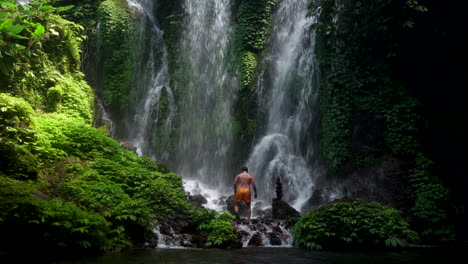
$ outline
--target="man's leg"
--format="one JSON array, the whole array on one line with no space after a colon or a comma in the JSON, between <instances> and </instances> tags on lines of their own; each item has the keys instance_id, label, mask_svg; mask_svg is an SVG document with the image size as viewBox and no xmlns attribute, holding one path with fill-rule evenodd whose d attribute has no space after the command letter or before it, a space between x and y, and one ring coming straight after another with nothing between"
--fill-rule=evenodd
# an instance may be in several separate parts
<instances>
[{"instance_id":1,"label":"man's leg","mask_svg":"<svg viewBox=\"0 0 468 264\"><path fill-rule=\"evenodd\" d=\"M247 219L250 219L251 215L251 209L250 202L248 202L247 204L246 202L247 212Z\"/></svg>"}]
</instances>

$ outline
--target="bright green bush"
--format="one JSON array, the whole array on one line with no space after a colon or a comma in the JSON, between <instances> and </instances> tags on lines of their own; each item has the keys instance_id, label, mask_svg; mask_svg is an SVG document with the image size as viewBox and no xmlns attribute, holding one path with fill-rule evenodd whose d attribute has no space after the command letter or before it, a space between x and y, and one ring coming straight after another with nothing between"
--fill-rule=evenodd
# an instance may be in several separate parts
<instances>
[{"instance_id":1,"label":"bright green bush","mask_svg":"<svg viewBox=\"0 0 468 264\"><path fill-rule=\"evenodd\" d=\"M11 140L18 143L30 142L34 140L35 135L34 131L30 129L30 126L34 124L34 112L31 106L24 99L11 96L8 94L0 93L0 140Z\"/></svg>"},{"instance_id":2,"label":"bright green bush","mask_svg":"<svg viewBox=\"0 0 468 264\"><path fill-rule=\"evenodd\" d=\"M383 248L406 247L411 243L417 241L418 237L417 233L409 229L409 225L401 216L399 211L384 205L374 202L368 202L357 200L346 202L334 202L323 207L317 210L312 210L302 216L299 220L293 227L292 232L294 236L294 244L310 249L318 250L322 249Z\"/></svg>"},{"instance_id":3,"label":"bright green bush","mask_svg":"<svg viewBox=\"0 0 468 264\"><path fill-rule=\"evenodd\" d=\"M78 83L83 79L79 76L75 75L79 70L81 62L81 51L80 46L83 39L83 28L75 23L63 19L56 14L71 7L55 8L49 5L47 1L36 1L31 5L18 6L11 0L2 0L0 21L2 25L9 25L1 28L0 47L1 67L0 78L0 91L9 92L26 100L35 108L46 108L50 105L47 100L47 93L48 89L55 86L60 79L67 78ZM90 94L91 90L88 86L86 95Z\"/></svg>"},{"instance_id":4,"label":"bright green bush","mask_svg":"<svg viewBox=\"0 0 468 264\"><path fill-rule=\"evenodd\" d=\"M233 240L238 239L234 232L234 229L232 225L232 221L235 217L227 211L219 212L209 209L198 209L193 212L193 221L198 225L197 229L208 232L207 240L204 245L207 247L212 247L221 246L226 244Z\"/></svg>"},{"instance_id":5,"label":"bright green bush","mask_svg":"<svg viewBox=\"0 0 468 264\"><path fill-rule=\"evenodd\" d=\"M35 197L30 193L38 187L34 184L15 180L0 176L0 230L2 237L0 244L5 248L21 247L25 243L34 243L36 247L52 250L61 248L76 249L90 248L101 249L107 249L111 244L111 240L107 237L109 233L109 224L102 216L84 211L80 209L72 203L66 203L59 199L42 200Z\"/></svg>"}]
</instances>

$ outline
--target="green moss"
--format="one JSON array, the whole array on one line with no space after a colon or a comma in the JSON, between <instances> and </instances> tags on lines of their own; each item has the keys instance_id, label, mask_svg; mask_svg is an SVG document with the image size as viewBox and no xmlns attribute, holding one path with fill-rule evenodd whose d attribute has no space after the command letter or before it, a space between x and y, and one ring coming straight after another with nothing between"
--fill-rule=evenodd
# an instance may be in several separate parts
<instances>
[{"instance_id":1,"label":"green moss","mask_svg":"<svg viewBox=\"0 0 468 264\"><path fill-rule=\"evenodd\" d=\"M322 74L321 78L320 97L321 127L320 152L331 171L337 171L349 162L357 162L358 167L369 163L360 159L360 153L353 153L350 147L352 126L351 117L358 112L384 116L385 120L382 142L377 142L375 148L385 153L418 163L422 150L418 137L423 127L423 118L420 101L412 96L411 89L406 83L395 76L395 59L399 54L400 36L411 28L404 26L407 21L412 21L424 8L416 3L410 9L405 1L390 1L377 3L373 1L352 1L336 9L337 1L321 0L313 0L310 6L311 13L316 15L317 21L313 26L317 33L317 43L316 48ZM451 226L444 221L446 214L440 201L428 201L427 192L443 200L446 194L443 188L422 176L429 171L418 166L410 174L421 180L419 184L412 185L416 198L416 203L412 210L421 222L417 225L427 228L420 232L435 241L435 237L444 240L450 237Z\"/></svg>"},{"instance_id":2,"label":"green moss","mask_svg":"<svg viewBox=\"0 0 468 264\"><path fill-rule=\"evenodd\" d=\"M116 0L108 0L101 3L98 9L98 18L101 25L99 35L100 42L96 44L96 49L101 51L99 55L103 69L103 86L104 100L106 104L110 106L114 113L121 114L127 102L128 89L132 80L133 72L133 66L135 54L134 50L136 37L133 20L126 6L122 1Z\"/></svg>"},{"instance_id":3,"label":"green moss","mask_svg":"<svg viewBox=\"0 0 468 264\"><path fill-rule=\"evenodd\" d=\"M2 172L8 176L20 180L36 180L38 176L39 168L39 164L36 157L26 148L23 146L17 145L10 141L4 141L0 140L0 167Z\"/></svg>"},{"instance_id":4,"label":"green moss","mask_svg":"<svg viewBox=\"0 0 468 264\"><path fill-rule=\"evenodd\" d=\"M257 57L254 53L250 52L243 52L241 56L240 75L241 78L240 83L241 84L240 89L247 89L251 91L255 91L255 82L257 75Z\"/></svg>"},{"instance_id":5,"label":"green moss","mask_svg":"<svg viewBox=\"0 0 468 264\"><path fill-rule=\"evenodd\" d=\"M261 58L261 54L264 50L267 37L270 31L272 20L272 11L277 2L276 0L238 0L234 2L234 10L236 27L235 32L235 49L237 52L237 61L239 72L239 90L234 108L235 109L233 121L232 120L234 133L242 144L250 144L256 129L256 114L257 108L256 99L256 82L258 75L259 62Z\"/></svg>"}]
</instances>

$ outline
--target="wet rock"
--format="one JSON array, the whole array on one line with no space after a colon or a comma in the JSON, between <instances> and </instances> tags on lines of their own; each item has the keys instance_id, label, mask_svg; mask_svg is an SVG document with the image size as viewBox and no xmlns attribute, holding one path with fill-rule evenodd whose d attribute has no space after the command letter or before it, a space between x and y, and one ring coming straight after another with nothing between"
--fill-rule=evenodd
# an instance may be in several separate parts
<instances>
[{"instance_id":1,"label":"wet rock","mask_svg":"<svg viewBox=\"0 0 468 264\"><path fill-rule=\"evenodd\" d=\"M165 224L161 224L159 227L159 232L162 234L168 236L166 235L171 235L172 233L170 225Z\"/></svg>"},{"instance_id":2,"label":"wet rock","mask_svg":"<svg viewBox=\"0 0 468 264\"><path fill-rule=\"evenodd\" d=\"M227 206L226 199L228 198L225 196L223 196L219 198L215 203L218 205L223 206Z\"/></svg>"},{"instance_id":3,"label":"wet rock","mask_svg":"<svg viewBox=\"0 0 468 264\"><path fill-rule=\"evenodd\" d=\"M134 151L132 152L137 153L137 147L133 146L131 143L127 142L123 142L122 144L121 142L121 146L126 149L129 150Z\"/></svg>"},{"instance_id":4,"label":"wet rock","mask_svg":"<svg viewBox=\"0 0 468 264\"><path fill-rule=\"evenodd\" d=\"M300 217L300 213L284 201L276 199L272 199L272 215L273 219L289 220L292 218L296 218Z\"/></svg>"},{"instance_id":5,"label":"wet rock","mask_svg":"<svg viewBox=\"0 0 468 264\"><path fill-rule=\"evenodd\" d=\"M234 207L235 203L235 200L234 195L230 195L232 196L229 196L226 200L227 209L230 213L234 215L235 213Z\"/></svg>"},{"instance_id":6,"label":"wet rock","mask_svg":"<svg viewBox=\"0 0 468 264\"><path fill-rule=\"evenodd\" d=\"M207 203L207 199L202 195L200 194L197 194L193 195L188 195L187 198L193 205L199 208L203 208L203 204L205 204Z\"/></svg>"},{"instance_id":7,"label":"wet rock","mask_svg":"<svg viewBox=\"0 0 468 264\"><path fill-rule=\"evenodd\" d=\"M257 201L259 202L256 202L252 209L252 214L256 217L262 219L271 219L272 217L272 211L271 206L265 206L262 201Z\"/></svg>"},{"instance_id":8,"label":"wet rock","mask_svg":"<svg viewBox=\"0 0 468 264\"><path fill-rule=\"evenodd\" d=\"M258 247L256 246L261 246L263 245L261 235L260 233L255 233L257 234L254 234L251 238L248 243L248 246L253 246Z\"/></svg>"},{"instance_id":9,"label":"wet rock","mask_svg":"<svg viewBox=\"0 0 468 264\"><path fill-rule=\"evenodd\" d=\"M272 232L270 233L268 233L268 237L270 242L270 245L282 245L281 239L274 233Z\"/></svg>"},{"instance_id":10,"label":"wet rock","mask_svg":"<svg viewBox=\"0 0 468 264\"><path fill-rule=\"evenodd\" d=\"M282 229L280 228L282 227L277 226L273 226L275 227L272 227L273 232L279 233L283 233Z\"/></svg>"}]
</instances>

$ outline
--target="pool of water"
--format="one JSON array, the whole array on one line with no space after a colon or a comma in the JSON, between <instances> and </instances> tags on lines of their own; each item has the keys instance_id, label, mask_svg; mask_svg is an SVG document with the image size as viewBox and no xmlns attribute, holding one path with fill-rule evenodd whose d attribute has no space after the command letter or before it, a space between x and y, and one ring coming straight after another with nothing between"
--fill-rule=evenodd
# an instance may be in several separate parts
<instances>
[{"instance_id":1,"label":"pool of water","mask_svg":"<svg viewBox=\"0 0 468 264\"><path fill-rule=\"evenodd\" d=\"M403 263L421 264L436 263L464 263L463 259L467 260L463 254L466 249L430 248L415 248L407 249L396 252L358 252L354 251L346 252L316 251L311 251L298 248L246 248L226 250L220 249L154 249L134 250L116 253L110 253L99 256L91 257L74 257L70 259L65 259L46 262L48 263L59 264L121 264L168 263L182 263L186 264L197 263L243 263L288 264L299 263L332 264L336 263L363 264L371 263L380 264ZM41 261L37 259L34 263Z\"/></svg>"}]
</instances>

